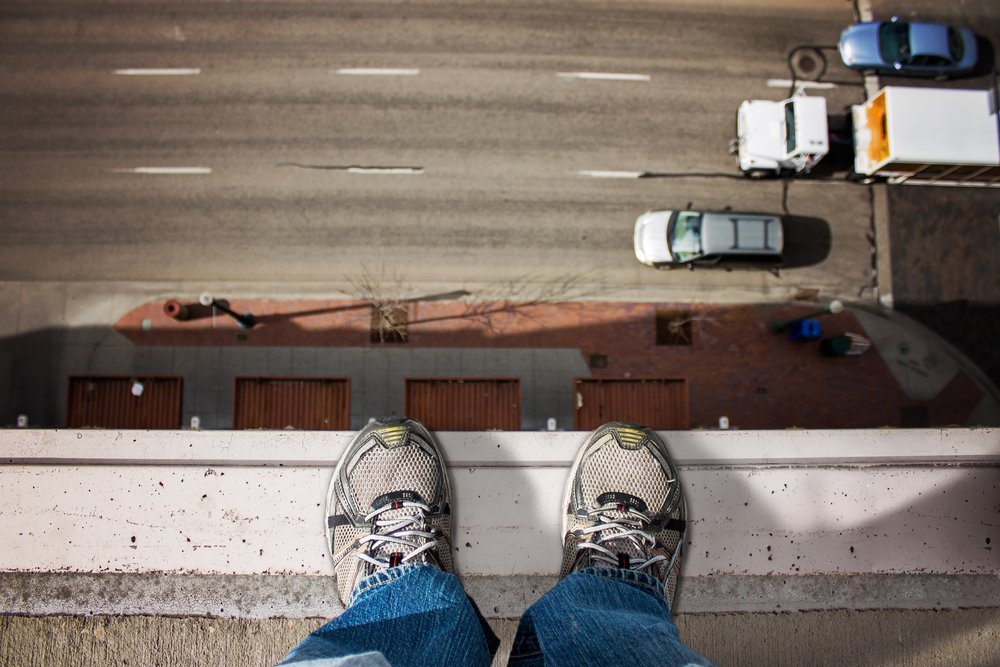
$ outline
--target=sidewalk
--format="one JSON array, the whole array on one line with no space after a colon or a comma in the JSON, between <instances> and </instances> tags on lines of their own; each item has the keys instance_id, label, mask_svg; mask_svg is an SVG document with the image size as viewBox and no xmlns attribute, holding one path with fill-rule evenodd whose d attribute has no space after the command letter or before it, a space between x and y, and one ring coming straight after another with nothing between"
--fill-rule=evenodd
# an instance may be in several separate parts
<instances>
[{"instance_id":1,"label":"sidewalk","mask_svg":"<svg viewBox=\"0 0 1000 667\"><path fill-rule=\"evenodd\" d=\"M720 417L727 417L732 429L859 428L1000 424L1000 406L994 386L950 346L912 321L891 312L855 307L820 319L823 337L851 332L870 337L875 346L862 356L831 358L820 355L818 341L794 341L768 330L768 323L818 310L817 304L729 306L667 303L580 302L548 304L482 315L483 303L473 316L462 301L418 301L408 305L407 343L372 343L370 306L349 300L233 300L233 310L254 313L260 324L246 332L220 312L178 323L163 314L164 300L149 301L116 316L114 327L66 325L20 332L0 341L0 353L11 371L2 423L12 424L18 414L28 414L32 426L64 426L68 376L179 376L184 380L183 425L199 415L202 428L231 428L235 376L350 378L350 429L360 428L372 414L402 413L405 378L518 378L521 387L521 429L543 430L551 417L561 429L574 425L575 378L663 378L683 380L687 390L687 428L718 428Z\"/></svg>"}]
</instances>

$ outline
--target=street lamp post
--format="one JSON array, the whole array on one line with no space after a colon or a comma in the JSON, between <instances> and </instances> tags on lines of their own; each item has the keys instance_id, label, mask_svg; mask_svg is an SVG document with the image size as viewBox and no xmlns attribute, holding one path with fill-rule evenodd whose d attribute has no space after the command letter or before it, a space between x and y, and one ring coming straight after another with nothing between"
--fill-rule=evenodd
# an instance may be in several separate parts
<instances>
[{"instance_id":1,"label":"street lamp post","mask_svg":"<svg viewBox=\"0 0 1000 667\"><path fill-rule=\"evenodd\" d=\"M827 306L822 309L808 313L804 315L793 318L782 320L772 320L768 325L769 330L773 333L780 333L793 324L812 318L822 316L828 314L836 314L842 312L844 309L843 303L838 300L833 300Z\"/></svg>"},{"instance_id":2,"label":"street lamp post","mask_svg":"<svg viewBox=\"0 0 1000 667\"><path fill-rule=\"evenodd\" d=\"M232 317L242 329L252 329L257 323L257 319L253 314L248 312L241 314L237 313L221 303L208 293L204 293L199 296L199 301L203 306L215 308Z\"/></svg>"}]
</instances>

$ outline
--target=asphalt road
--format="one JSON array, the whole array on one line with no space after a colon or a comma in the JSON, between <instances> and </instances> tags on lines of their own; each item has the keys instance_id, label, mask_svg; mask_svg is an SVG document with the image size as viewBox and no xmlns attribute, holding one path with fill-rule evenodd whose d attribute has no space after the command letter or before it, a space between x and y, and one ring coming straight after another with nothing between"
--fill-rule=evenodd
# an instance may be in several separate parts
<instances>
[{"instance_id":1,"label":"asphalt road","mask_svg":"<svg viewBox=\"0 0 1000 667\"><path fill-rule=\"evenodd\" d=\"M767 86L768 79L787 79L786 53L799 44L835 44L839 30L854 18L845 0L618 3L540 2L151 2L8 2L0 5L0 255L0 281L237 281L275 284L340 282L366 267L388 270L411 283L473 283L530 278L541 283L577 273L609 288L667 294L759 296L806 288L855 297L872 285L869 233L872 211L868 188L837 181L798 181L787 186L789 267L779 273L711 270L660 272L638 265L630 251L634 217L650 208L694 207L783 212L783 183L741 181L727 148L741 99L781 99L788 89ZM184 76L125 76L114 71L127 68L197 68L201 73ZM861 88L848 85L824 92L834 108L861 100ZM339 73L344 67L420 70L400 75L361 76ZM583 171L625 171L672 175L658 178L594 178ZM350 166L416 168L420 174L350 173ZM577 72L636 74L639 80L609 80L559 76ZM128 171L144 167L202 168L198 174L151 174ZM832 63L829 79L857 79Z\"/></svg>"}]
</instances>

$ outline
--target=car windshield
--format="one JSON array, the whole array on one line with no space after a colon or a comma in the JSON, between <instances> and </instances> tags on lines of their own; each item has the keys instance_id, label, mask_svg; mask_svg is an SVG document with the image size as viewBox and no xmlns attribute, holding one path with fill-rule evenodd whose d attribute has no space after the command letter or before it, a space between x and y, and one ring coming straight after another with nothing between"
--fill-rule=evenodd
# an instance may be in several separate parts
<instances>
[{"instance_id":1,"label":"car windshield","mask_svg":"<svg viewBox=\"0 0 1000 667\"><path fill-rule=\"evenodd\" d=\"M673 218L669 224L667 233L670 252L675 261L681 262L690 260L702 254L701 245L701 231L702 213L683 211L674 214Z\"/></svg>"},{"instance_id":2,"label":"car windshield","mask_svg":"<svg viewBox=\"0 0 1000 667\"><path fill-rule=\"evenodd\" d=\"M949 51L952 59L956 62L960 61L964 55L964 45L961 37L955 29L948 27L948 37Z\"/></svg>"},{"instance_id":3,"label":"car windshield","mask_svg":"<svg viewBox=\"0 0 1000 667\"><path fill-rule=\"evenodd\" d=\"M890 64L905 60L910 56L909 36L909 24L898 22L882 23L879 29L879 47L881 56L884 62Z\"/></svg>"},{"instance_id":4,"label":"car windshield","mask_svg":"<svg viewBox=\"0 0 1000 667\"><path fill-rule=\"evenodd\" d=\"M790 101L785 104L785 120L786 142L786 153L791 154L796 148L795 136L796 130L794 108L794 103Z\"/></svg>"}]
</instances>

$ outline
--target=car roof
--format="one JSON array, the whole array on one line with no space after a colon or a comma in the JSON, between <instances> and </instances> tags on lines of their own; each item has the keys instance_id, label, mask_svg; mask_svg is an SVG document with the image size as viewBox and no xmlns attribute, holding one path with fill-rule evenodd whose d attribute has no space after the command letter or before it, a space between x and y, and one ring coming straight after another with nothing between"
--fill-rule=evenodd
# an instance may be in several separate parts
<instances>
[{"instance_id":1,"label":"car roof","mask_svg":"<svg viewBox=\"0 0 1000 667\"><path fill-rule=\"evenodd\" d=\"M952 60L948 43L948 26L932 23L910 23L909 36L911 56L924 55L930 55Z\"/></svg>"},{"instance_id":2,"label":"car roof","mask_svg":"<svg viewBox=\"0 0 1000 667\"><path fill-rule=\"evenodd\" d=\"M719 254L734 255L745 254L768 255L780 255L783 248L783 233L780 217L773 215L733 212L707 212L703 215L701 232L703 249L706 254Z\"/></svg>"}]
</instances>

